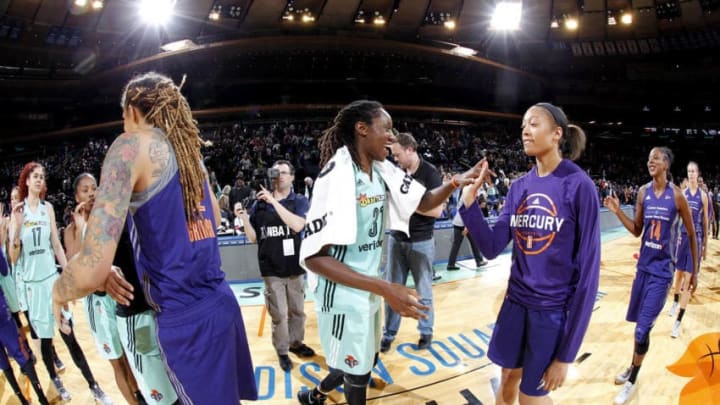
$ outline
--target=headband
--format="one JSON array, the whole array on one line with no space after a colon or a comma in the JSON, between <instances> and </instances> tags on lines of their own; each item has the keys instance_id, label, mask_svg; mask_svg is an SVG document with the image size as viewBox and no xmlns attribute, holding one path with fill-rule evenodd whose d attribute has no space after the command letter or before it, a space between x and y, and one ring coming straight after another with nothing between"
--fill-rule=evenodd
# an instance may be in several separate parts
<instances>
[{"instance_id":1,"label":"headband","mask_svg":"<svg viewBox=\"0 0 720 405\"><path fill-rule=\"evenodd\" d=\"M565 115L560 108L557 107L550 103L543 102L535 104L536 107L540 107L544 109L549 112L552 116L557 125L563 129L563 137L567 136L568 132L568 121Z\"/></svg>"}]
</instances>

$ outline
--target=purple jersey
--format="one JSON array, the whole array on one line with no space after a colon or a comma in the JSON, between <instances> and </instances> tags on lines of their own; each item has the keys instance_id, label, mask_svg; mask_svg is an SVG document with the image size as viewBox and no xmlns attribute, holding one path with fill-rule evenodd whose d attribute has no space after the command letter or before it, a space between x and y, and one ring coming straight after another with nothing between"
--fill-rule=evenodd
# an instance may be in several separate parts
<instances>
[{"instance_id":1,"label":"purple jersey","mask_svg":"<svg viewBox=\"0 0 720 405\"><path fill-rule=\"evenodd\" d=\"M7 305L5 296L1 288L0 291L0 351L2 351L2 355L0 355L0 370L8 370L10 367L5 351L10 355L23 367L27 361L27 358L22 351L19 344L19 338L18 331L10 310ZM7 261L2 251L0 249L0 272L4 277L8 272Z\"/></svg>"},{"instance_id":2,"label":"purple jersey","mask_svg":"<svg viewBox=\"0 0 720 405\"><path fill-rule=\"evenodd\" d=\"M642 204L643 208L643 231L640 252L637 269L659 277L672 278L674 270L675 252L674 245L677 240L677 230L679 218L675 201L673 185L669 181L662 193L658 197L655 192L651 181L647 186Z\"/></svg>"},{"instance_id":3,"label":"purple jersey","mask_svg":"<svg viewBox=\"0 0 720 405\"><path fill-rule=\"evenodd\" d=\"M204 197L200 209L200 217L190 224L186 222L182 190L178 173L176 169L169 179L162 179L148 192L151 196L146 199L134 195L131 205L130 231L138 273L149 305L160 314L165 311L174 312L185 310L206 297L213 294L224 281L225 275L222 271L209 188L204 184Z\"/></svg>"},{"instance_id":4,"label":"purple jersey","mask_svg":"<svg viewBox=\"0 0 720 405\"><path fill-rule=\"evenodd\" d=\"M702 198L703 192L698 188L693 196L690 188L686 188L683 192L688 202L689 207L691 210L691 214L695 231L698 236L697 241L699 245L702 242L703 230L703 209ZM687 230L685 226L680 226L680 230L682 234L686 234Z\"/></svg>"},{"instance_id":5,"label":"purple jersey","mask_svg":"<svg viewBox=\"0 0 720 405\"><path fill-rule=\"evenodd\" d=\"M137 273L144 290L148 304L157 311L157 335L162 357L166 364L169 378L182 404L202 403L213 404L238 404L241 399L257 400L257 391L248 344L240 309L222 271L210 190L206 180L203 185L204 197L196 209L197 216L188 222L185 215L184 198L174 151L167 165L160 174L160 179L146 190L132 194L128 220Z\"/></svg>"},{"instance_id":6,"label":"purple jersey","mask_svg":"<svg viewBox=\"0 0 720 405\"><path fill-rule=\"evenodd\" d=\"M536 168L514 182L508 193L506 203L493 229L488 226L477 204L467 209L462 205L459 211L473 239L486 257L494 258L513 240L512 262L507 293L508 298L531 309L568 311L565 333L561 340L556 358L565 362L573 362L588 326L598 288L599 277L600 249L599 203L595 186L585 172L572 162L564 159L551 174L539 178Z\"/></svg>"}]
</instances>

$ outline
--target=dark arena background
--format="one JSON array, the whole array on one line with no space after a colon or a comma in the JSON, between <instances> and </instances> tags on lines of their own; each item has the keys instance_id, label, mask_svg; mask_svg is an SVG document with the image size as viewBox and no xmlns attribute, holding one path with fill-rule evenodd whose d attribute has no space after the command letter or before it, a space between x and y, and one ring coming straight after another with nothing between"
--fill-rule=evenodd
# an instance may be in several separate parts
<instances>
[{"instance_id":1,"label":"dark arena background","mask_svg":"<svg viewBox=\"0 0 720 405\"><path fill-rule=\"evenodd\" d=\"M312 292L306 292L306 343L318 352L314 358L293 357L293 370L281 370L271 339L271 320L266 316L255 245L232 230L234 202L250 206L259 187L267 184L268 168L280 158L296 166L294 192L305 193L305 177L315 178L321 170L317 141L342 106L360 98L380 101L392 117L394 128L415 135L419 153L446 175L465 170L487 154L497 176L486 197L492 203L503 199L509 183L533 167L534 160L525 155L521 141L521 120L527 108L541 101L553 102L587 133L587 149L578 163L597 185L598 201L614 192L631 216L639 187L651 180L646 163L653 146L669 146L676 158L671 170L675 184L681 185L689 161L697 161L716 216L720 207L720 0L9 0L0 0L0 194L6 231L10 194L25 162L40 161L47 170L47 200L53 203L60 232L72 219L74 177L87 170L98 177L106 149L123 130L120 96L129 79L148 70L166 74L182 87L205 140L212 142L201 151L226 219L218 229L223 268L241 306L253 358L261 404L294 404L296 391L313 388L327 371L321 347ZM391 351L382 354L373 372L368 404L493 404L500 371L486 356L487 346L508 280L510 250L477 271L467 245L460 250L460 271L445 271L452 237L451 215L458 201L450 201L435 227L436 248L435 337L428 350L417 349L415 321L406 318ZM712 236L680 338L671 339L672 318L660 314L636 394L628 404L720 404L720 382L717 357L702 357L710 350L717 354L720 329L720 243ZM604 207L601 211L603 238L600 291L586 338L564 386L550 395L559 404L611 404L618 389L612 381L631 358L633 326L624 320L640 244ZM76 334L100 385L115 403L124 403L109 363L98 354L81 304L74 306ZM67 366L61 375L76 404L95 401L60 339L55 339L58 353ZM35 366L50 403L63 403L39 360ZM0 376L0 404L20 404L9 384ZM334 391L326 403L344 403L343 393ZM35 398L24 378L19 377L24 394ZM500 16L495 10L514 10L520 14ZM684 374L671 371L681 361Z\"/></svg>"}]
</instances>

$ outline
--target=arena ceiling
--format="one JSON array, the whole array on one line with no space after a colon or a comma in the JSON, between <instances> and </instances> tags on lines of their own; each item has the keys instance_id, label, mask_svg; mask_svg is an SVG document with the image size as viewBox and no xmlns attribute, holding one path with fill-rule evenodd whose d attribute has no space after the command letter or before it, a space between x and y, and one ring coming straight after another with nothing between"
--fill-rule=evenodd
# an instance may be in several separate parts
<instances>
[{"instance_id":1,"label":"arena ceiling","mask_svg":"<svg viewBox=\"0 0 720 405\"><path fill-rule=\"evenodd\" d=\"M564 105L595 109L638 111L657 99L668 98L667 105L651 104L652 110L661 113L692 97L695 110L711 104L716 110L720 71L715 54L720 46L720 0L524 0L520 30L508 34L489 29L496 1L484 0L177 0L173 17L165 26L144 25L138 15L139 0L0 0L0 101L9 110L0 114L18 133L39 122L38 128L61 128L93 123L86 118L58 119L61 115L76 116L92 107L116 109L120 85L136 72L154 68L171 74L177 79L187 72L192 78L186 89L196 106L204 108L270 102L318 102L324 97L337 103L328 87L357 97L368 96L401 104L407 102L396 95L430 104L516 112L533 99L552 99ZM187 48L163 52L162 45L187 39ZM577 30L565 29L565 21L576 18ZM619 22L623 12L633 16L631 25ZM458 45L469 49L474 55L458 53ZM93 117L104 120L102 112ZM103 7L92 8L99 1Z\"/></svg>"},{"instance_id":2,"label":"arena ceiling","mask_svg":"<svg viewBox=\"0 0 720 405\"><path fill-rule=\"evenodd\" d=\"M1 75L7 77L73 77L71 71L83 73L96 72L160 52L159 45L178 40L190 40L197 45L208 44L245 37L311 35L351 36L460 44L487 55L493 47L505 47L510 43L534 54L554 50L577 56L648 55L677 50L717 47L720 43L720 0L524 0L520 30L508 36L488 29L496 1L476 0L177 0L173 19L163 28L153 29L142 24L138 15L138 0L0 0L0 47L3 51ZM564 20L576 17L578 24L577 30L565 29ZM619 22L622 13L632 13L633 21L628 26ZM103 6L97 9L92 7L96 1ZM617 18L617 23L610 25L610 18Z\"/></svg>"}]
</instances>

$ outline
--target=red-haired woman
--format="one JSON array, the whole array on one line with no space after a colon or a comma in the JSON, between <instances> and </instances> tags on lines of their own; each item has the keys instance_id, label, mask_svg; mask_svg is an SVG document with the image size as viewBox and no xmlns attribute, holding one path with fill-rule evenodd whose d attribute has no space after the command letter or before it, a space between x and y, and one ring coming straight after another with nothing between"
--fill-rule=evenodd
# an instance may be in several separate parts
<instances>
[{"instance_id":1,"label":"red-haired woman","mask_svg":"<svg viewBox=\"0 0 720 405\"><path fill-rule=\"evenodd\" d=\"M56 325L52 307L52 286L59 275L55 265L55 258L63 269L68 262L59 238L53 205L43 199L47 191L44 166L36 162L30 162L22 169L18 183L18 200L12 208L10 227L10 258L12 263L20 263L23 270L22 277L24 282L31 327L40 339L42 359L55 386L63 401L71 398L56 372L52 352L52 340ZM78 343L72 330L71 313L63 311L61 322L61 335L74 361L87 381L94 396L103 403L113 403L99 387L90 370L81 348Z\"/></svg>"}]
</instances>

